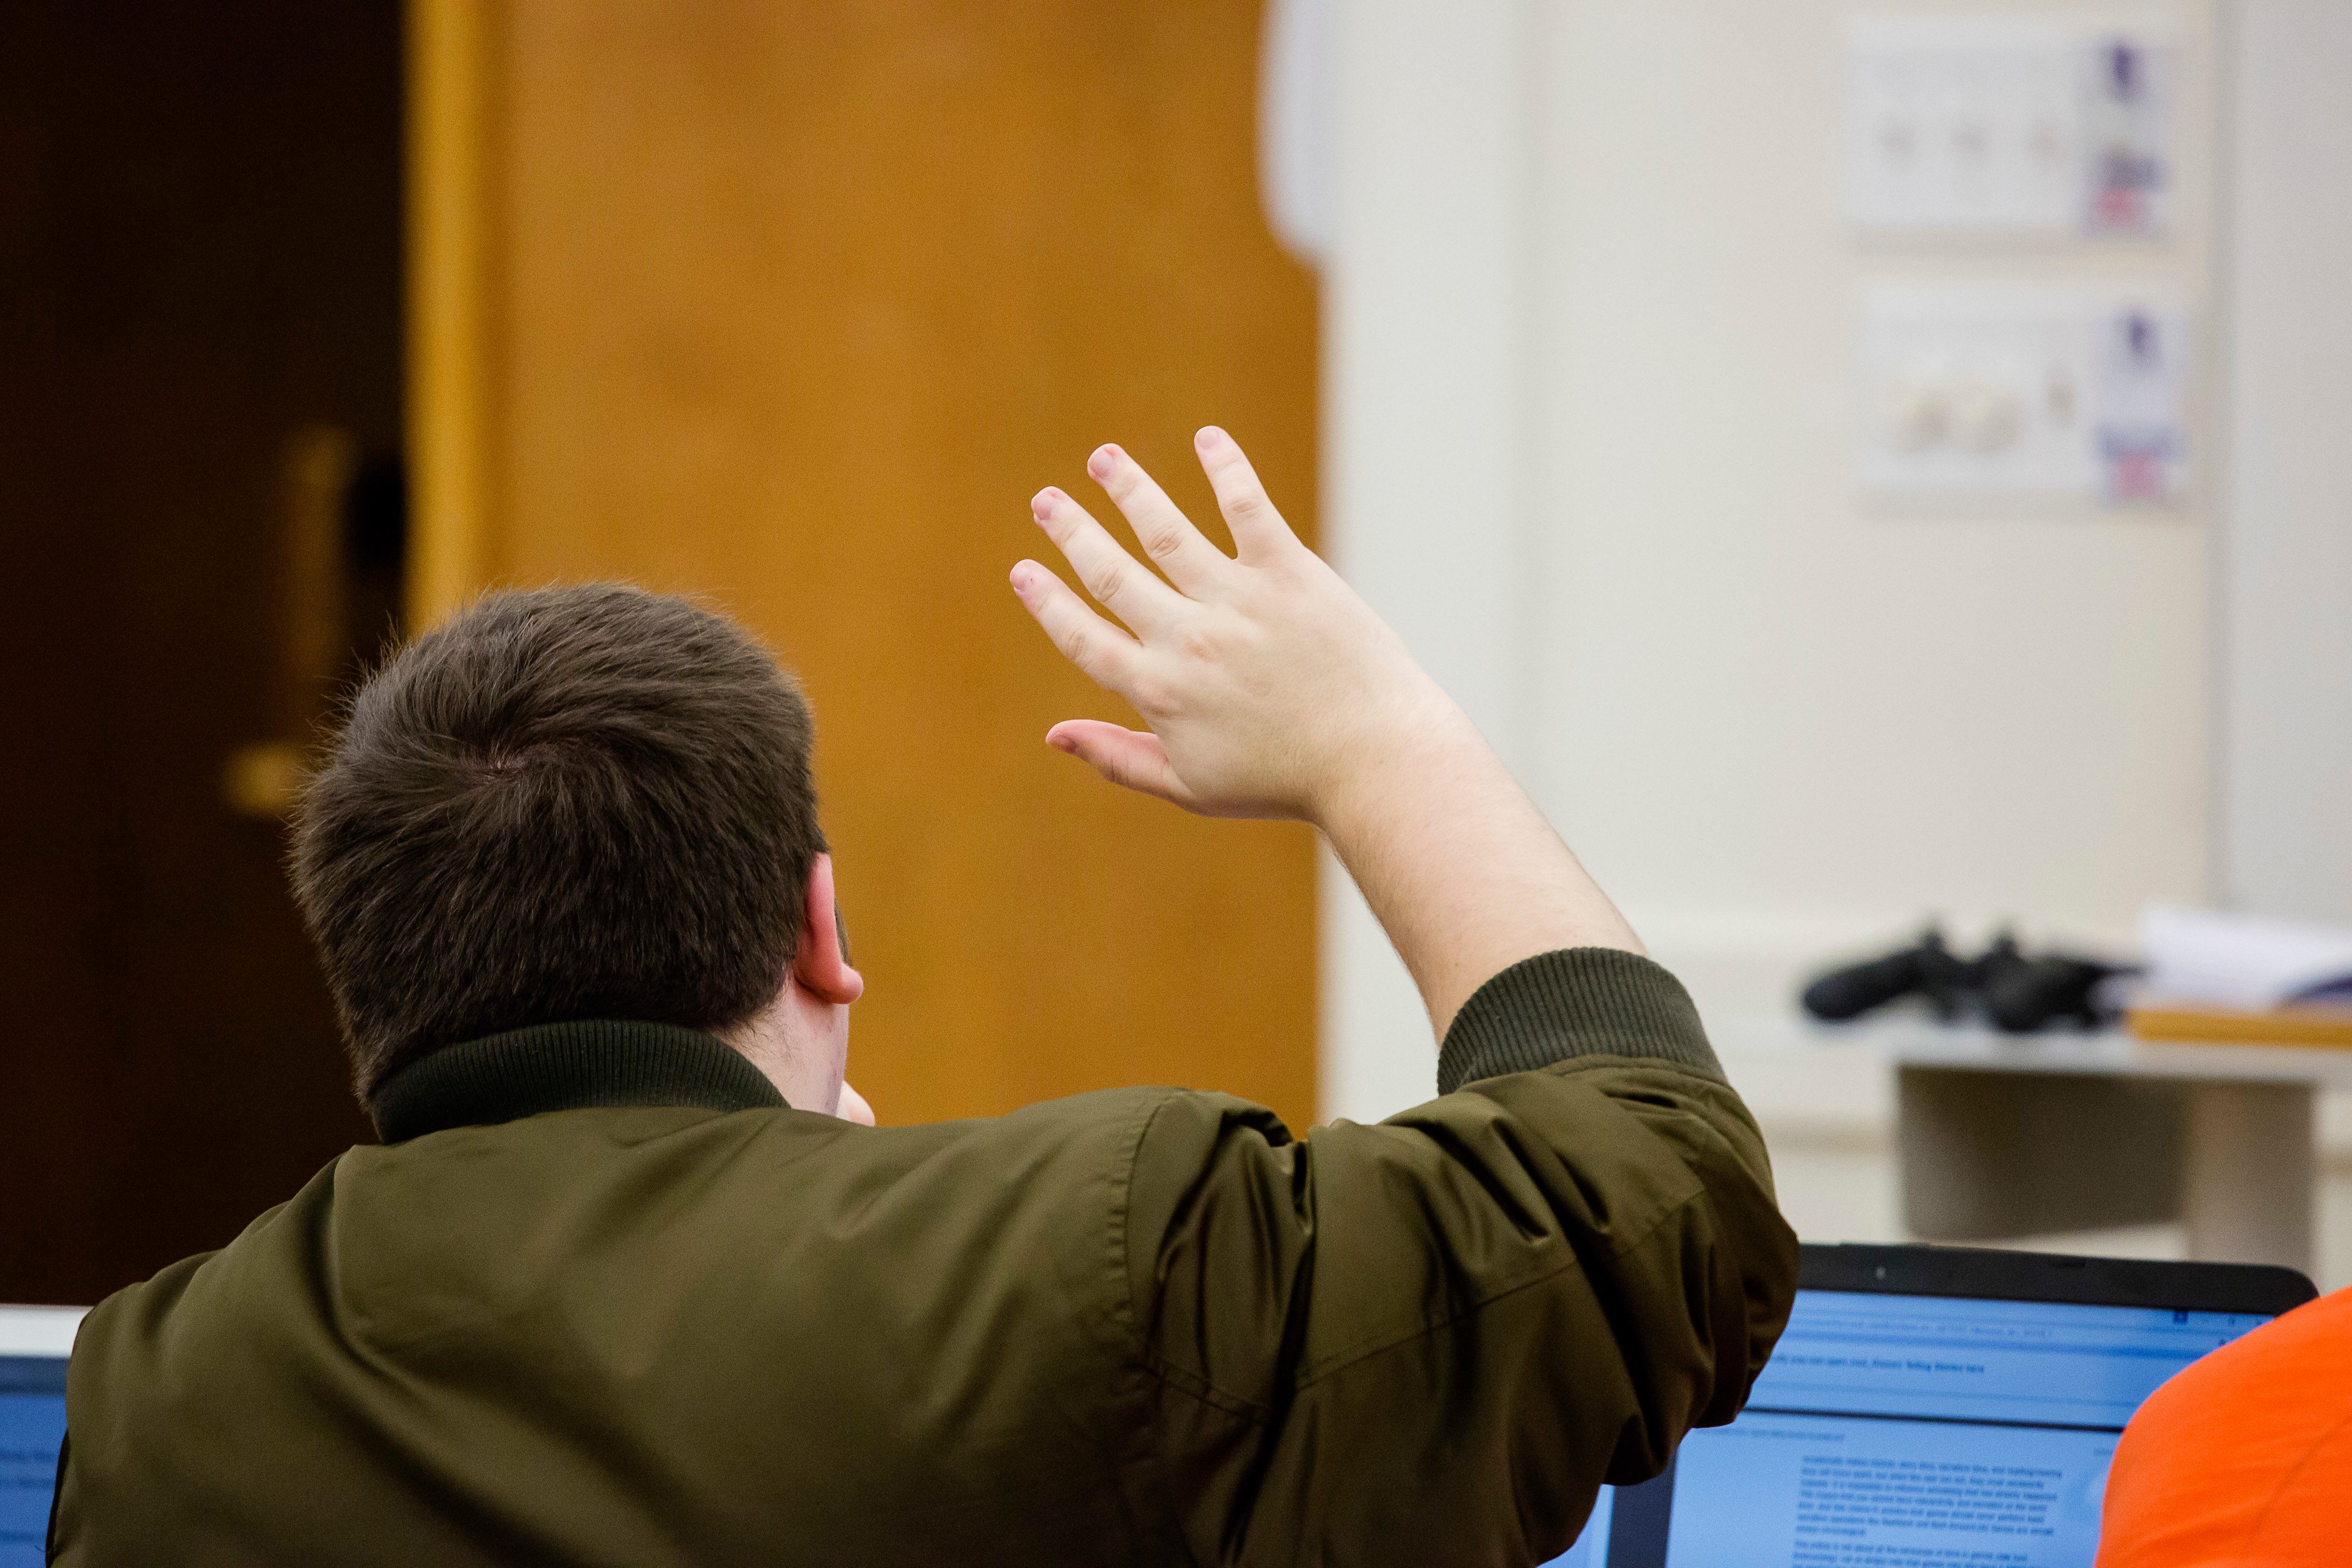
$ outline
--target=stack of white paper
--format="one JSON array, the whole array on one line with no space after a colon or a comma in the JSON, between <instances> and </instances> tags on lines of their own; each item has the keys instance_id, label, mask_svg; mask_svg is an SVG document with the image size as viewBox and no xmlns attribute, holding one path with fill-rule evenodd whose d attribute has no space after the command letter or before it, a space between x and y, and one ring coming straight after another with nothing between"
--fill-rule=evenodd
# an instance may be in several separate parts
<instances>
[{"instance_id":1,"label":"stack of white paper","mask_svg":"<svg viewBox=\"0 0 2352 1568\"><path fill-rule=\"evenodd\" d=\"M2157 904L2144 910L2139 929L2146 966L2146 992L2151 998L2262 1011L2294 1003L2352 1003L2352 931L2246 914Z\"/></svg>"}]
</instances>

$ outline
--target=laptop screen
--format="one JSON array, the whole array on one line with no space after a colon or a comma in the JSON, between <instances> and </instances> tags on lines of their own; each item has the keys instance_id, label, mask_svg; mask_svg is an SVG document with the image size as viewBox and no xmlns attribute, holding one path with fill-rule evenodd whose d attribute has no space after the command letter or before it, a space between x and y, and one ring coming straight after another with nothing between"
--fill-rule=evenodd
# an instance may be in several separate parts
<instances>
[{"instance_id":1,"label":"laptop screen","mask_svg":"<svg viewBox=\"0 0 2352 1568\"><path fill-rule=\"evenodd\" d=\"M61 1439L66 1428L65 1387L67 1359L62 1355L0 1354L0 1568L37 1568L45 1560L47 1529Z\"/></svg>"},{"instance_id":2,"label":"laptop screen","mask_svg":"<svg viewBox=\"0 0 2352 1568\"><path fill-rule=\"evenodd\" d=\"M47 1528L66 1421L65 1397L68 1358L83 1310L79 1309L0 1305L0 1568L37 1568L45 1562Z\"/></svg>"},{"instance_id":3,"label":"laptop screen","mask_svg":"<svg viewBox=\"0 0 2352 1568\"><path fill-rule=\"evenodd\" d=\"M1822 1568L1977 1563L2026 1568L2089 1568L2095 1554L2105 1479L2119 1432L2141 1402L2174 1372L2269 1320L2268 1315L1804 1289L1798 1293L1789 1326L1741 1415L1728 1426L1691 1431L1666 1473L1637 1488L1606 1489L1583 1534L1553 1568L1682 1568L1737 1562Z\"/></svg>"}]
</instances>

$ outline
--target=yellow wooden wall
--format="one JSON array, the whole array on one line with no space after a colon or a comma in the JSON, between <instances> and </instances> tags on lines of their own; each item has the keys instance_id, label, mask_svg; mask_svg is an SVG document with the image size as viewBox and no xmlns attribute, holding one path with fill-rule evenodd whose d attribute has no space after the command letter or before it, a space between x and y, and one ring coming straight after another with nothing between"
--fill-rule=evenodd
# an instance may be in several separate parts
<instances>
[{"instance_id":1,"label":"yellow wooden wall","mask_svg":"<svg viewBox=\"0 0 2352 1568\"><path fill-rule=\"evenodd\" d=\"M1275 248L1256 205L1255 4L939 0L413 0L412 441L418 476L412 610L426 620L478 585L615 576L711 596L755 626L805 680L820 721L819 776L856 957L871 985L856 1012L850 1070L887 1122L999 1112L1039 1098L1123 1082L1176 1082L1236 1091L1305 1124L1315 1104L1312 840L1298 826L1202 822L1111 788L1041 741L1055 719L1132 716L1059 661L1004 586L1013 560L1051 553L1028 520L1027 497L1048 482L1086 497L1085 454L1116 438L1211 519L1188 437L1213 420L1244 442L1286 513L1310 533L1315 517L1316 303L1311 279Z\"/></svg>"}]
</instances>

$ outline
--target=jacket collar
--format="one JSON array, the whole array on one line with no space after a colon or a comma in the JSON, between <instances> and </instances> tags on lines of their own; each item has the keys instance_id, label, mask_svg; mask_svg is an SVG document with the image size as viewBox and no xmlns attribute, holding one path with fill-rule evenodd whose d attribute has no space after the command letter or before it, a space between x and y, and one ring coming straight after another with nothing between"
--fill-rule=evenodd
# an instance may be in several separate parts
<instances>
[{"instance_id":1,"label":"jacket collar","mask_svg":"<svg viewBox=\"0 0 2352 1568\"><path fill-rule=\"evenodd\" d=\"M446 1047L411 1062L381 1085L371 1099L370 1110L383 1142L395 1142L454 1127L497 1124L548 1111L595 1107L682 1106L722 1111L787 1107L787 1100L747 1058L709 1034L669 1025L604 1019L536 1026Z\"/></svg>"}]
</instances>

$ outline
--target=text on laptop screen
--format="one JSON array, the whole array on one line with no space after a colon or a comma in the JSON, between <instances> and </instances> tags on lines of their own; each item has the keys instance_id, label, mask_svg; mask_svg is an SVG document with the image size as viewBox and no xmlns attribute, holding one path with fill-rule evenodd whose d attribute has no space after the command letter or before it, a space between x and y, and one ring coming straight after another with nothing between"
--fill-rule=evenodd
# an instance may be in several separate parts
<instances>
[{"instance_id":1,"label":"text on laptop screen","mask_svg":"<svg viewBox=\"0 0 2352 1568\"><path fill-rule=\"evenodd\" d=\"M2143 1400L2175 1372L2269 1320L2258 1315L1802 1289L1787 1329L1740 1417L1729 1426L1691 1431L1666 1474L1640 1487L1605 1489L1585 1532L1554 1568L1690 1568L1736 1563L1809 1568L1912 1568L1966 1563L2013 1568L2089 1568L2095 1553L2102 1492L2118 1433Z\"/></svg>"},{"instance_id":2,"label":"text on laptop screen","mask_svg":"<svg viewBox=\"0 0 2352 1568\"><path fill-rule=\"evenodd\" d=\"M45 1562L47 1529L61 1439L66 1429L65 1384L67 1363L65 1357L0 1355L0 1568L37 1568Z\"/></svg>"}]
</instances>

